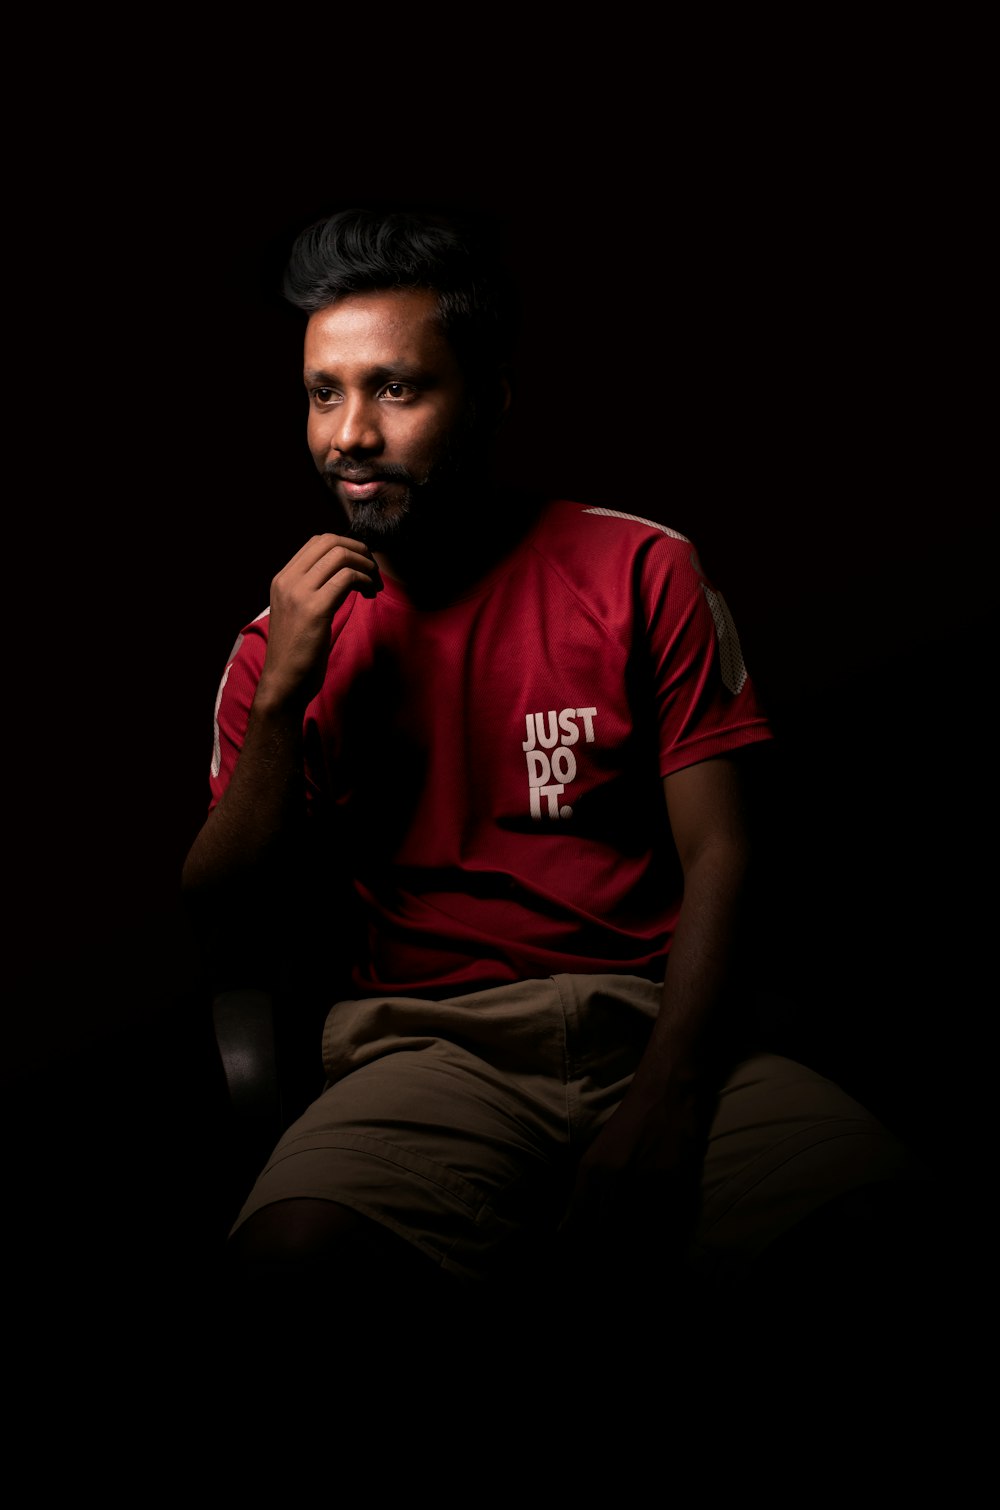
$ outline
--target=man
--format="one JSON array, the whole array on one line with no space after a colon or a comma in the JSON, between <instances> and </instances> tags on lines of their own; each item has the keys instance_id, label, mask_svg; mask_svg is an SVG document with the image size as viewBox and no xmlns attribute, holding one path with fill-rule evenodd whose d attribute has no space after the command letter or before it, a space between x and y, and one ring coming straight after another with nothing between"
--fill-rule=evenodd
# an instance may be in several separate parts
<instances>
[{"instance_id":1,"label":"man","mask_svg":"<svg viewBox=\"0 0 1000 1510\"><path fill-rule=\"evenodd\" d=\"M285 1134L237 1217L228 1245L235 1271L270 1296L532 1296L548 1274L563 1284L690 1284L738 1294L824 1216L891 1187L907 1164L897 1141L835 1085L777 1056L739 1051L738 953L751 861L746 762L772 740L726 606L686 537L644 517L641 492L610 499L606 508L511 494L491 477L491 446L510 401L511 302L492 258L460 225L434 215L346 210L304 230L292 249L284 291L303 314L309 449L345 523L307 541L273 579L269 607L244 627L225 669L216 703L210 813L184 864L183 885L215 951L259 936L302 877L334 882L319 928L299 940L320 975L339 957L350 970L347 990L334 963L321 1048L327 1088ZM801 1252L832 1254L828 1236Z\"/></svg>"}]
</instances>

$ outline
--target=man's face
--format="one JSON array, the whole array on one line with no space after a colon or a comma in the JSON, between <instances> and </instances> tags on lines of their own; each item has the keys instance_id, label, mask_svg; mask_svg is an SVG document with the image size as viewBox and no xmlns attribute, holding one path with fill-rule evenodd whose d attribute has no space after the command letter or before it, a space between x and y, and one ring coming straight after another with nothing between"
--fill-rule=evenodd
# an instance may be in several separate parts
<instances>
[{"instance_id":1,"label":"man's face","mask_svg":"<svg viewBox=\"0 0 1000 1510\"><path fill-rule=\"evenodd\" d=\"M354 536L373 546L387 545L413 527L408 521L431 523L424 504L445 500L472 460L482 460L474 441L468 389L452 347L438 322L436 295L420 289L350 294L310 317L305 335L304 378L309 399L308 444L315 464L346 512Z\"/></svg>"}]
</instances>

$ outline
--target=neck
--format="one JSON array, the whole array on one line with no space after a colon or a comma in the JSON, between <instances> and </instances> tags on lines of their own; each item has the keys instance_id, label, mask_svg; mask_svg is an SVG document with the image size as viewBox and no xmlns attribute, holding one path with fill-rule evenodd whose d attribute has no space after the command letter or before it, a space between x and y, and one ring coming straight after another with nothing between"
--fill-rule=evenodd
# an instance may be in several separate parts
<instances>
[{"instance_id":1,"label":"neck","mask_svg":"<svg viewBox=\"0 0 1000 1510\"><path fill-rule=\"evenodd\" d=\"M535 518L535 501L506 493L494 484L480 485L474 496L464 493L461 507L450 511L448 517L437 516L433 530L410 533L405 540L387 542L386 546L372 549L382 574L400 584L414 602L424 604L445 603L466 591L495 568L520 541Z\"/></svg>"}]
</instances>

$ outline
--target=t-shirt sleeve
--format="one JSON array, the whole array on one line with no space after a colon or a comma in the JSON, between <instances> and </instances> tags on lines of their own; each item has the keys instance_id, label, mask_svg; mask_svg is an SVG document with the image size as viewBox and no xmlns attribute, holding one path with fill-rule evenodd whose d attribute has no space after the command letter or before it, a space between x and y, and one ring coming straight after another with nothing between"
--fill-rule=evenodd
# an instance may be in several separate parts
<instances>
[{"instance_id":1,"label":"t-shirt sleeve","mask_svg":"<svg viewBox=\"0 0 1000 1510\"><path fill-rule=\"evenodd\" d=\"M657 706L661 776L774 736L747 670L737 630L725 599L704 574L696 551L690 541L665 539L649 552L643 567L642 589Z\"/></svg>"},{"instance_id":2,"label":"t-shirt sleeve","mask_svg":"<svg viewBox=\"0 0 1000 1510\"><path fill-rule=\"evenodd\" d=\"M209 812L214 808L227 788L244 742L249 715L266 654L268 615L266 610L240 633L230 653L221 677L216 697L213 722L213 742L210 772L210 793Z\"/></svg>"}]
</instances>

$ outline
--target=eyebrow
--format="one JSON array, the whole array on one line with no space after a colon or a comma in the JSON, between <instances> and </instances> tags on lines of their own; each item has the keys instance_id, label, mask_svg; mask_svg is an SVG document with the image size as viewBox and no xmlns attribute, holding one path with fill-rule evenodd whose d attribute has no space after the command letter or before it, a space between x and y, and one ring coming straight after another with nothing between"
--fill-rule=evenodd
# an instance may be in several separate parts
<instances>
[{"instance_id":1,"label":"eyebrow","mask_svg":"<svg viewBox=\"0 0 1000 1510\"><path fill-rule=\"evenodd\" d=\"M366 370L362 378L367 384L380 385L388 380L405 381L427 384L431 379L426 370L400 363L391 365L380 365ZM335 372L325 369L305 369L304 374L304 381L308 383L336 383L339 379Z\"/></svg>"}]
</instances>

